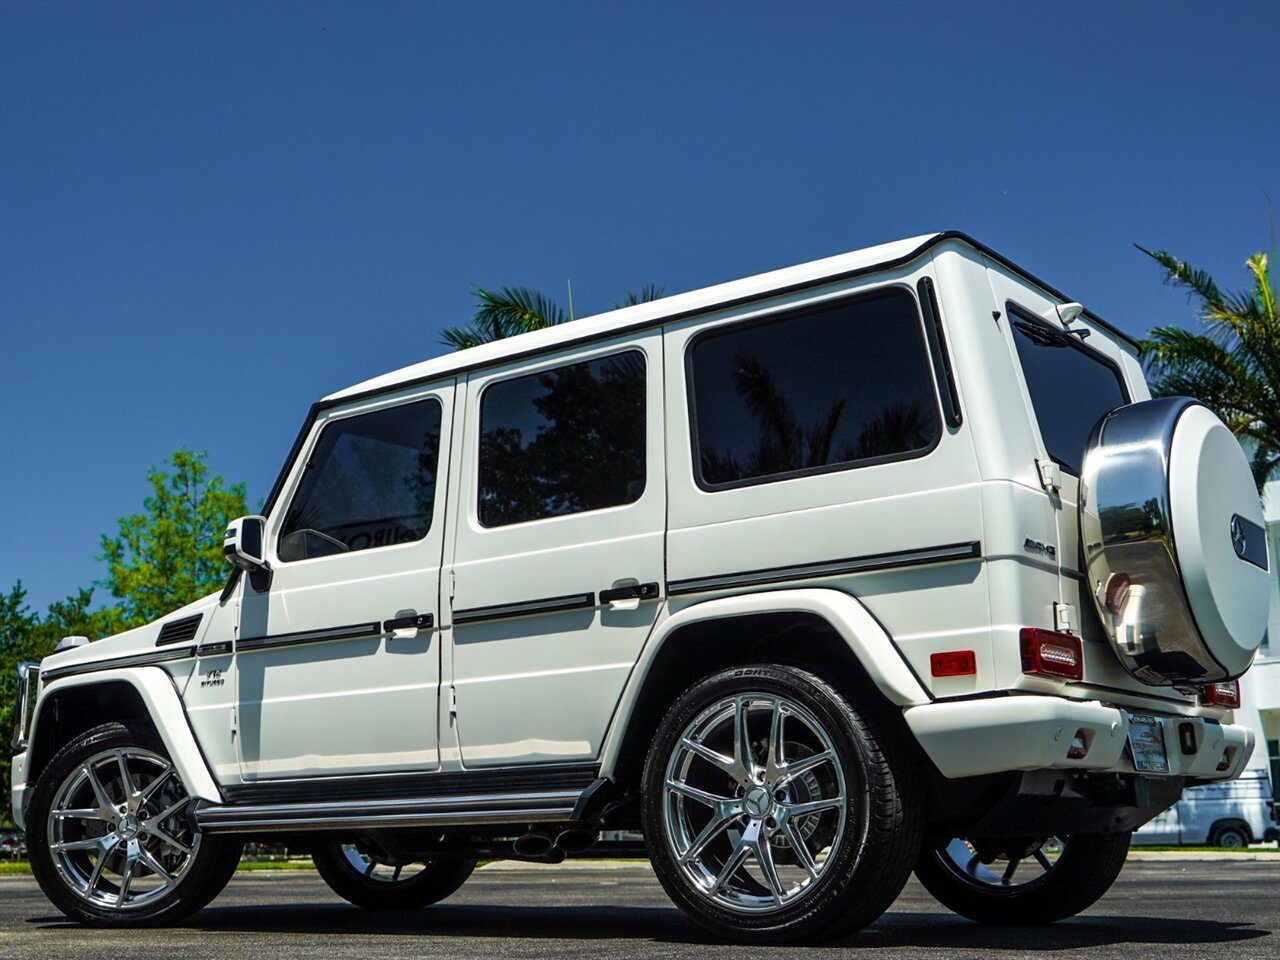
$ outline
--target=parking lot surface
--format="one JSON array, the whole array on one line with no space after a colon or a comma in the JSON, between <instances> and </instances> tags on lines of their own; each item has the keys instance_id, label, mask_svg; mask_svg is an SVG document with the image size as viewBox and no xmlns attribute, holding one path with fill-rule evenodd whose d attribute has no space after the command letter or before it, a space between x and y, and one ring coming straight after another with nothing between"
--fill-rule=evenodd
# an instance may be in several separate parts
<instances>
[{"instance_id":1,"label":"parking lot surface","mask_svg":"<svg viewBox=\"0 0 1280 960\"><path fill-rule=\"evenodd\" d=\"M712 941L671 906L645 863L592 863L543 867L502 863L483 868L445 904L401 915L368 913L341 902L312 871L239 873L215 903L176 928L136 931L100 931L70 924L50 906L30 877L0 877L0 958L233 958L395 960L402 958L513 958L602 957L655 958L827 957L869 955L898 958L997 958L1028 954L1096 958L1178 957L1275 960L1280 950L1280 861L1143 860L1129 863L1109 895L1083 915L1045 928L987 928L946 913L913 879L889 913L870 928L839 943L818 948L747 948Z\"/></svg>"}]
</instances>

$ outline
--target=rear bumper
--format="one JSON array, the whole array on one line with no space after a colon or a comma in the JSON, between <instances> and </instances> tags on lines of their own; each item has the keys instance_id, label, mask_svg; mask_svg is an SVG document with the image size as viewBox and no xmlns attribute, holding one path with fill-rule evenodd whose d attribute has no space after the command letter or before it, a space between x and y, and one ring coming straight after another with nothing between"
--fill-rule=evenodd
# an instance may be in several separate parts
<instances>
[{"instance_id":1,"label":"rear bumper","mask_svg":"<svg viewBox=\"0 0 1280 960\"><path fill-rule=\"evenodd\" d=\"M1094 701L1073 701L1051 696L1028 695L936 703L906 708L903 715L919 743L945 777L956 778L1012 771L1063 769L1119 773L1136 772L1127 747L1129 712ZM1223 781L1234 778L1243 770L1255 743L1250 729L1199 718L1160 716L1171 776ZM1083 758L1070 759L1066 756L1077 731L1083 731L1088 750ZM1179 727L1189 723L1194 730L1195 752L1182 753ZM1225 753L1229 762L1225 770L1217 769Z\"/></svg>"}]
</instances>

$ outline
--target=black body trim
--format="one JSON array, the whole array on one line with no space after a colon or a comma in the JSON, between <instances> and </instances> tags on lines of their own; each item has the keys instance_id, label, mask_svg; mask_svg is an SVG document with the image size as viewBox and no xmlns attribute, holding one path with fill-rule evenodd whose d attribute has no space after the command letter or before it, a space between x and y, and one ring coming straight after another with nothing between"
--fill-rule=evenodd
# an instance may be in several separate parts
<instances>
[{"instance_id":1,"label":"black body trim","mask_svg":"<svg viewBox=\"0 0 1280 960\"><path fill-rule=\"evenodd\" d=\"M150 665L191 658L194 647L182 647L118 658L64 666L47 670L42 673L43 682L47 683L69 676L121 668Z\"/></svg>"},{"instance_id":2,"label":"black body trim","mask_svg":"<svg viewBox=\"0 0 1280 960\"><path fill-rule=\"evenodd\" d=\"M586 593L457 610L453 615L454 625L466 624L489 620L502 619L569 610L590 608L596 606L596 597L594 593Z\"/></svg>"},{"instance_id":3,"label":"black body trim","mask_svg":"<svg viewBox=\"0 0 1280 960\"><path fill-rule=\"evenodd\" d=\"M933 367L941 394L945 422L950 429L958 428L962 423L958 392L941 321L939 308L933 281L928 276L920 280L917 286L922 311L924 315L926 338Z\"/></svg>"},{"instance_id":4,"label":"black body trim","mask_svg":"<svg viewBox=\"0 0 1280 960\"><path fill-rule=\"evenodd\" d=\"M859 557L672 581L668 583L668 594L674 596L723 588L740 587L857 573L863 573L903 567L978 558L982 557L980 541L954 544L877 554Z\"/></svg>"},{"instance_id":5,"label":"black body trim","mask_svg":"<svg viewBox=\"0 0 1280 960\"><path fill-rule=\"evenodd\" d=\"M226 655L233 652L233 645L231 641L221 641L211 643L203 644L196 648L195 653L199 657L208 656Z\"/></svg>"},{"instance_id":6,"label":"black body trim","mask_svg":"<svg viewBox=\"0 0 1280 960\"><path fill-rule=\"evenodd\" d=\"M384 633L381 621L367 623L241 639L236 642L236 652L246 652L291 645L380 636Z\"/></svg>"},{"instance_id":7,"label":"black body trim","mask_svg":"<svg viewBox=\"0 0 1280 960\"><path fill-rule=\"evenodd\" d=\"M228 803L247 804L300 801L339 801L446 796L507 791L514 792L558 790L585 790L600 776L597 764L562 764L499 768L453 773L425 773L358 775L285 781L266 781L221 787Z\"/></svg>"},{"instance_id":8,"label":"black body trim","mask_svg":"<svg viewBox=\"0 0 1280 960\"><path fill-rule=\"evenodd\" d=\"M203 617L203 612L193 616L165 623L161 628L155 644L157 647L186 642L194 640Z\"/></svg>"}]
</instances>

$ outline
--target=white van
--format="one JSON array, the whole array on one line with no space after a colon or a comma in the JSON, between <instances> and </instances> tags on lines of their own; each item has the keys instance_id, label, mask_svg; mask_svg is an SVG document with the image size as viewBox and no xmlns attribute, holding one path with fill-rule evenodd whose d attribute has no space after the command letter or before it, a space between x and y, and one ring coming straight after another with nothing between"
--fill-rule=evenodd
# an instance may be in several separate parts
<instances>
[{"instance_id":1,"label":"white van","mask_svg":"<svg viewBox=\"0 0 1280 960\"><path fill-rule=\"evenodd\" d=\"M1253 843L1272 841L1280 838L1276 820L1276 809L1267 773L1263 770L1246 770L1237 780L1207 784L1187 789L1179 802L1134 832L1133 845L1205 845L1239 850Z\"/></svg>"},{"instance_id":2,"label":"white van","mask_svg":"<svg viewBox=\"0 0 1280 960\"><path fill-rule=\"evenodd\" d=\"M1240 445L1211 412L1186 397L1151 401L1131 339L973 238L947 233L918 237L651 302L412 365L328 396L310 411L262 512L231 524L224 547L235 570L224 589L148 626L26 665L12 804L27 826L34 873L54 905L85 924L169 923L207 903L229 878L246 836L309 845L324 878L346 899L372 907L422 907L455 891L481 857L538 860L645 853L673 901L710 931L751 944L833 937L870 923L892 903L912 870L947 907L984 922L1047 922L1075 914L1104 894L1123 864L1132 831L1174 804L1187 786L1236 778L1254 746L1248 729L1224 722L1267 624L1268 557L1260 503ZM641 830L643 847L615 838Z\"/></svg>"}]
</instances>

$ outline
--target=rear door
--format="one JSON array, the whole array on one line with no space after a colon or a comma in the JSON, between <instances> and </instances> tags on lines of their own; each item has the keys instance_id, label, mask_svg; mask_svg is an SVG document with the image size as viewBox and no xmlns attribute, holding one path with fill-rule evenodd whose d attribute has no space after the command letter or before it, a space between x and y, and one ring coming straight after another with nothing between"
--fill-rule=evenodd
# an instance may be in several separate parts
<instances>
[{"instance_id":1,"label":"rear door","mask_svg":"<svg viewBox=\"0 0 1280 960\"><path fill-rule=\"evenodd\" d=\"M1095 619L1090 595L1081 592L1084 580L1078 521L1079 478L1085 445L1095 424L1107 413L1131 400L1123 377L1119 346L1080 319L1065 329L1057 317L1057 301L993 268L989 273L997 304L1002 310L1025 386L1030 414L1040 433L1040 462L1047 470L1056 467L1058 476L1057 543L1052 545L1060 573L1060 615L1067 619L1057 625L1090 636Z\"/></svg>"},{"instance_id":2,"label":"rear door","mask_svg":"<svg viewBox=\"0 0 1280 960\"><path fill-rule=\"evenodd\" d=\"M570 350L546 358L473 374L468 380L452 575L452 664L458 745L463 766L478 767L594 760L626 680L657 617L664 578L665 489L663 480L661 332Z\"/></svg>"}]
</instances>

